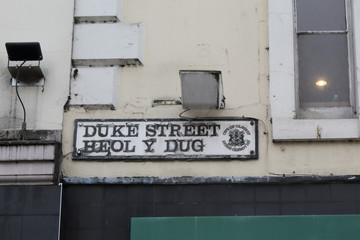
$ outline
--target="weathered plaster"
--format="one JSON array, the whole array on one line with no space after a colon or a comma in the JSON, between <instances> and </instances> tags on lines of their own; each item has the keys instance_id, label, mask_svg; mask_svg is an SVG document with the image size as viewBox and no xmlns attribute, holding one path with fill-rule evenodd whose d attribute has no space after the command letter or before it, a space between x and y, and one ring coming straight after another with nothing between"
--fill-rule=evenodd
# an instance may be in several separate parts
<instances>
[{"instance_id":1,"label":"weathered plaster","mask_svg":"<svg viewBox=\"0 0 360 240\"><path fill-rule=\"evenodd\" d=\"M41 0L35 1L15 0L3 2L0 11L0 27L1 31L0 40L0 98L1 102L0 113L0 129L20 129L23 119L23 111L15 93L15 88L11 87L10 76L7 70L7 55L5 47L5 42L24 42L31 41L40 42L43 54L43 61L41 61L41 67L46 79L44 92L42 87L19 87L19 93L25 105L27 114L27 129L62 129L63 105L65 104L68 94L71 57L71 47L73 23L73 9L74 5L73 1L55 1Z\"/></svg>"},{"instance_id":2,"label":"weathered plaster","mask_svg":"<svg viewBox=\"0 0 360 240\"><path fill-rule=\"evenodd\" d=\"M73 106L64 116L63 152L64 152L63 171L64 177L106 177L110 178L125 177L205 177L260 176L308 176L322 176L358 174L360 170L360 151L359 142L306 142L272 143L269 98L269 82L267 6L267 0L211 0L186 1L182 0L124 0L123 22L144 22L146 29L144 67L125 67L120 69L119 101L117 110L91 110ZM221 160L188 162L184 161L109 162L93 161L80 162L71 160L73 137L73 121L79 118L177 118L184 111L180 105L152 105L155 99L176 99L181 95L179 70L190 70L221 70L224 84L224 94L226 98L226 108L222 110L195 111L191 110L182 114L183 117L251 117L259 119L259 159L248 161L233 161Z\"/></svg>"}]
</instances>

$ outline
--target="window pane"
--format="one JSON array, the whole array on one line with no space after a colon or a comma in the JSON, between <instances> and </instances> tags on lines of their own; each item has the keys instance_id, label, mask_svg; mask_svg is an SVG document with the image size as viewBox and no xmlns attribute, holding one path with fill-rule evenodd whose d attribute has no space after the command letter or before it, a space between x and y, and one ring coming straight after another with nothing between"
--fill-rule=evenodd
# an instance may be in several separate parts
<instances>
[{"instance_id":1,"label":"window pane","mask_svg":"<svg viewBox=\"0 0 360 240\"><path fill-rule=\"evenodd\" d=\"M347 48L347 34L334 34L318 35L302 35L298 36L298 49L299 83L299 89L300 107L325 107L350 106L349 94L349 72Z\"/></svg>"},{"instance_id":2,"label":"window pane","mask_svg":"<svg viewBox=\"0 0 360 240\"><path fill-rule=\"evenodd\" d=\"M297 14L297 31L318 31L341 30L346 30L346 19L345 4L345 0L296 0Z\"/></svg>"}]
</instances>

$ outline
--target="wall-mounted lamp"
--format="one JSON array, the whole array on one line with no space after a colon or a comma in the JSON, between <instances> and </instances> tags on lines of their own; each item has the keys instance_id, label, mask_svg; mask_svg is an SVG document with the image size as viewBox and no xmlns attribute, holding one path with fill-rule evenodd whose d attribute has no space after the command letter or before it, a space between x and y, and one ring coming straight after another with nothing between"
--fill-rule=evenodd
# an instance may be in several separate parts
<instances>
[{"instance_id":1,"label":"wall-mounted lamp","mask_svg":"<svg viewBox=\"0 0 360 240\"><path fill-rule=\"evenodd\" d=\"M45 78L40 67L40 62L43 58L40 43L36 42L9 42L5 44L7 50L8 56L8 69L12 77L12 85L15 86L16 82L21 85L44 85ZM17 64L22 61L22 66ZM25 62L30 63L25 66L24 64ZM19 73L19 69L21 66L21 73Z\"/></svg>"},{"instance_id":2,"label":"wall-mounted lamp","mask_svg":"<svg viewBox=\"0 0 360 240\"><path fill-rule=\"evenodd\" d=\"M221 71L204 71L184 70L180 70L181 87L182 95L182 105L184 109L221 109L225 107L225 98L223 94L222 78Z\"/></svg>"},{"instance_id":3,"label":"wall-mounted lamp","mask_svg":"<svg viewBox=\"0 0 360 240\"><path fill-rule=\"evenodd\" d=\"M16 93L19 100L22 106L24 114L24 117L22 125L22 130L26 130L26 110L18 91L18 85L44 85L45 78L41 70L40 66L40 62L43 58L40 45L38 42L9 42L5 44L8 55L8 69L12 77L12 85L16 87ZM23 65L27 62L33 62L37 63L33 65L32 63L26 65ZM21 64L19 65L19 61Z\"/></svg>"}]
</instances>

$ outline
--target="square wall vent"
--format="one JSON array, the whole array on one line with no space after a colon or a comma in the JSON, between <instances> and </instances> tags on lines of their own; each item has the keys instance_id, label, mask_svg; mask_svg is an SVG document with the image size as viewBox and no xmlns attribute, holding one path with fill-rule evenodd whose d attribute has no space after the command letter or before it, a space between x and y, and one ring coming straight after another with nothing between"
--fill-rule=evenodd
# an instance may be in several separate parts
<instances>
[{"instance_id":1,"label":"square wall vent","mask_svg":"<svg viewBox=\"0 0 360 240\"><path fill-rule=\"evenodd\" d=\"M222 78L221 71L204 71L184 70L179 71L181 81L182 101L182 105L184 109L221 109L225 107L225 102L223 94Z\"/></svg>"}]
</instances>

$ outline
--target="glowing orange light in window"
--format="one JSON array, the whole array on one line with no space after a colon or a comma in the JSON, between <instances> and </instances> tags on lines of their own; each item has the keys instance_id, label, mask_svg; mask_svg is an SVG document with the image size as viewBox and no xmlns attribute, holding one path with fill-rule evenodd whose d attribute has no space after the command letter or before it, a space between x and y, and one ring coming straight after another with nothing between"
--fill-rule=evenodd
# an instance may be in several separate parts
<instances>
[{"instance_id":1,"label":"glowing orange light in window","mask_svg":"<svg viewBox=\"0 0 360 240\"><path fill-rule=\"evenodd\" d=\"M325 80L321 79L319 79L316 83L317 86L322 87L327 85L327 82Z\"/></svg>"}]
</instances>

